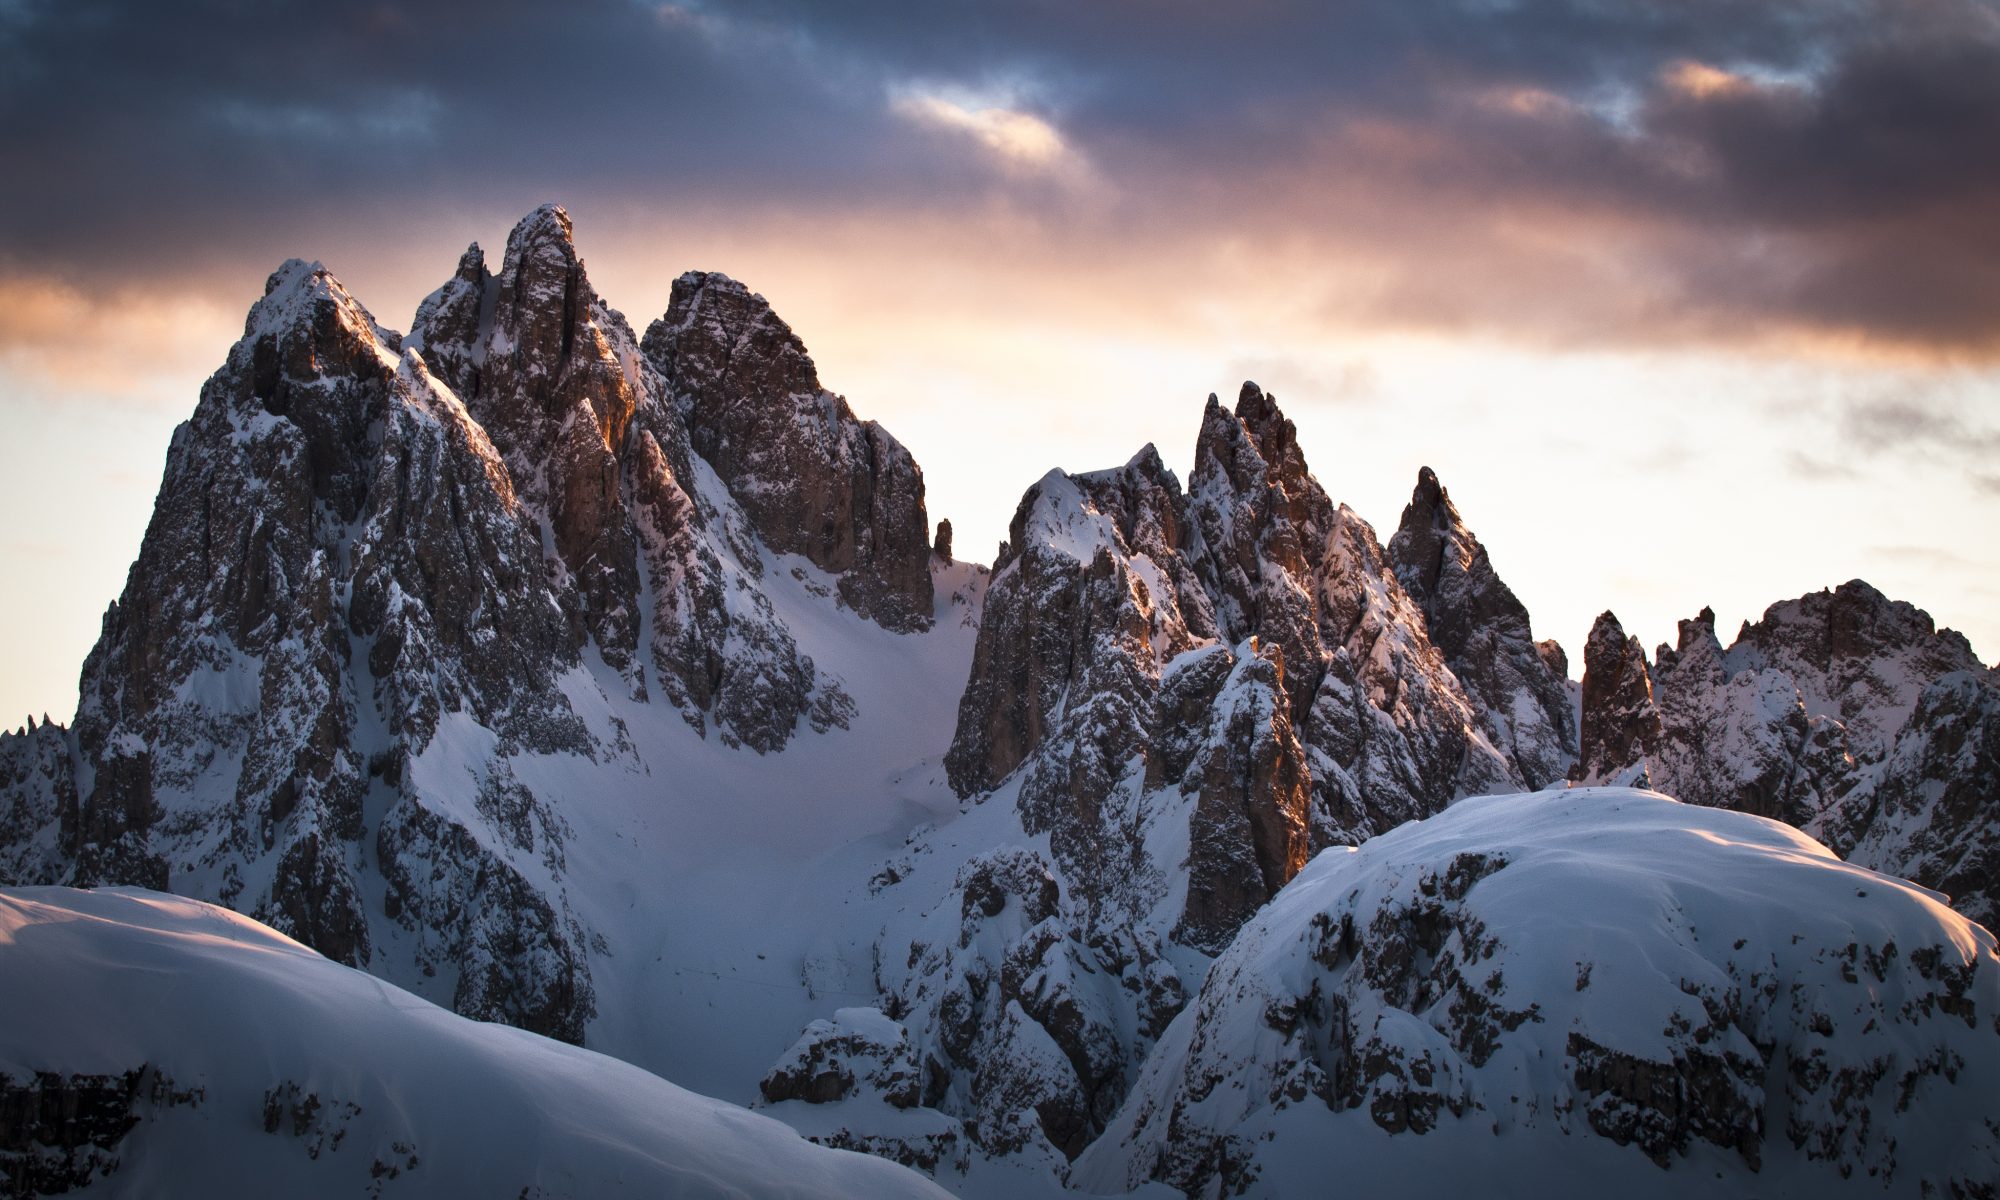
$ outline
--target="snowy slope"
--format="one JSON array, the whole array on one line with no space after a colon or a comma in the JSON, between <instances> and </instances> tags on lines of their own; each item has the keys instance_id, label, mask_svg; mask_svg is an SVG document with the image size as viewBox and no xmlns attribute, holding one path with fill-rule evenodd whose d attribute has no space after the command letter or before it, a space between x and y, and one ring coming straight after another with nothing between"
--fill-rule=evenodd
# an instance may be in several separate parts
<instances>
[{"instance_id":1,"label":"snowy slope","mask_svg":"<svg viewBox=\"0 0 2000 1200\"><path fill-rule=\"evenodd\" d=\"M816 1148L776 1122L700 1097L617 1060L506 1027L469 1021L358 971L341 966L246 918L196 901L134 889L29 888L0 893L0 1078L11 1114L39 1099L45 1124L0 1153L8 1174L79 1167L96 1179L88 1195L877 1197L941 1195L922 1177L876 1158ZM52 1118L67 1097L81 1115L65 1148Z\"/></svg>"},{"instance_id":2,"label":"snowy slope","mask_svg":"<svg viewBox=\"0 0 2000 1200\"><path fill-rule=\"evenodd\" d=\"M1792 827L1626 789L1578 789L1466 800L1441 815L1318 857L1240 935L1166 1034L1115 1122L1077 1164L1076 1179L1105 1189L1157 1177L1199 1194L1321 1195L1334 1177L1359 1195L1988 1195L2000 1176L2000 965L1992 935L1947 909L1936 894L1843 863Z\"/></svg>"}]
</instances>

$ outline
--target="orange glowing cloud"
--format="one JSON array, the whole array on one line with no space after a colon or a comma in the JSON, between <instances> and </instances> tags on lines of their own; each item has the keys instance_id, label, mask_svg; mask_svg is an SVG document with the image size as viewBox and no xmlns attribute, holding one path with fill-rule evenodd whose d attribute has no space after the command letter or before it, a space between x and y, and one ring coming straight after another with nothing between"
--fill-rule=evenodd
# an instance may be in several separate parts
<instances>
[{"instance_id":1,"label":"orange glowing cloud","mask_svg":"<svg viewBox=\"0 0 2000 1200\"><path fill-rule=\"evenodd\" d=\"M1671 63L1662 71L1661 80L1670 89L1697 99L1704 99L1742 93L1756 86L1750 80L1741 75L1698 61L1683 59Z\"/></svg>"},{"instance_id":2,"label":"orange glowing cloud","mask_svg":"<svg viewBox=\"0 0 2000 1200\"><path fill-rule=\"evenodd\" d=\"M218 348L230 344L241 330L241 315L196 293L165 290L94 296L47 276L0 275L0 366L16 379L52 396L107 397L139 404L186 408L189 398L179 387L162 387L162 377L198 378L219 364Z\"/></svg>"}]
</instances>

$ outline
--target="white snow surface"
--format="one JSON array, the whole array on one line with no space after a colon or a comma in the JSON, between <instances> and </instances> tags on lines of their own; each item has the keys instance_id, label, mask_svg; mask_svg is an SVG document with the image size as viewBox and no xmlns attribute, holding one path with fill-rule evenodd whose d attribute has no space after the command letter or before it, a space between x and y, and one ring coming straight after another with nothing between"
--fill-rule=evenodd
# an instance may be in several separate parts
<instances>
[{"instance_id":1,"label":"white snow surface","mask_svg":"<svg viewBox=\"0 0 2000 1200\"><path fill-rule=\"evenodd\" d=\"M925 1178L883 1160L813 1146L776 1121L696 1095L621 1061L505 1027L466 1020L383 981L332 962L250 919L198 901L136 889L24 888L0 893L0 1072L21 1082L39 1072L116 1075L148 1066L181 1101L139 1101L137 1123L117 1147L118 1167L76 1195L458 1196L923 1197L944 1195Z\"/></svg>"},{"instance_id":2,"label":"white snow surface","mask_svg":"<svg viewBox=\"0 0 2000 1200\"><path fill-rule=\"evenodd\" d=\"M758 1080L808 1023L831 1008L878 1001L869 964L883 914L870 910L865 883L911 829L958 810L936 756L947 743L969 659L984 574L966 563L938 569L936 626L922 634L896 634L859 619L827 597L832 580L799 557L784 555L769 562L761 586L822 675L837 679L857 705L850 729L816 733L802 726L782 753L762 755L698 735L670 705L632 702L608 667L566 689L578 713L592 730L620 727L641 752L597 763L571 754L510 759L516 777L538 796L558 798L567 824L567 899L594 939L591 963L599 1007L585 1042L698 1091L743 1104L756 1098ZM436 796L450 771L475 772L487 756L477 744L457 747L445 727L412 769L437 775ZM533 859L514 855L517 866L532 871Z\"/></svg>"},{"instance_id":3,"label":"white snow surface","mask_svg":"<svg viewBox=\"0 0 2000 1200\"><path fill-rule=\"evenodd\" d=\"M1349 1195L1687 1196L1953 1195L2000 1178L2000 964L1993 936L1917 886L1845 864L1792 826L1631 789L1593 788L1464 800L1440 815L1317 857L1244 930L1213 966L1201 993L1165 1033L1117 1118L1076 1164L1071 1183L1106 1191L1161 1175L1262 1196L1325 1195L1332 1179ZM1577 1040L1657 1069L1667 1086L1665 1138L1701 1079L1745 1104L1712 1138L1697 1131L1655 1160L1606 1132L1637 1110L1613 1089L1585 1087ZM1441 1098L1430 1129L1387 1132L1426 1094ZM1517 1024L1485 1023L1495 1043L1479 1047L1481 996L1499 1013L1532 1013ZM1344 1092L1357 1073L1343 1055L1380 1058L1358 1094ZM1751 1155L1720 1144L1761 1123ZM1402 934L1409 961L1380 949Z\"/></svg>"}]
</instances>

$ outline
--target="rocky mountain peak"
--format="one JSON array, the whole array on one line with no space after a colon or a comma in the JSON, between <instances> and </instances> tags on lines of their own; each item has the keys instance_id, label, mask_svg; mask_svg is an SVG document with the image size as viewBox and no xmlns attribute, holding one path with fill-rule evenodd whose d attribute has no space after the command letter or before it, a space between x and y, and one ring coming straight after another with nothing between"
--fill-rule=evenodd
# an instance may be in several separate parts
<instances>
[{"instance_id":1,"label":"rocky mountain peak","mask_svg":"<svg viewBox=\"0 0 2000 1200\"><path fill-rule=\"evenodd\" d=\"M491 324L492 302L495 296L492 275L479 242L472 242L463 253L450 280L423 300L417 311L408 343L423 354L431 371L463 399L475 396L479 389L479 374L485 358L485 338Z\"/></svg>"},{"instance_id":2,"label":"rocky mountain peak","mask_svg":"<svg viewBox=\"0 0 2000 1200\"><path fill-rule=\"evenodd\" d=\"M170 886L254 913L328 955L412 979L441 979L460 1011L578 1040L594 1007L588 931L569 905L562 800L515 777L561 759L564 772L645 769L619 711L658 700L727 746L774 751L801 730L843 726L855 709L837 681L818 672L759 583L768 551L693 453L673 399L628 326L592 289L565 213L547 206L518 224L496 275L475 243L421 307L408 340L379 325L321 264L289 261L271 276L238 341L174 440L143 548L84 668L75 731L44 727L0 748L0 868L8 879ZM927 581L929 545L919 504L917 543Z\"/></svg>"},{"instance_id":3,"label":"rocky mountain peak","mask_svg":"<svg viewBox=\"0 0 2000 1200\"><path fill-rule=\"evenodd\" d=\"M1233 413L1225 411L1213 393L1208 399L1196 448L1190 491L1211 493L1223 485L1245 499L1265 494L1255 501L1261 507L1276 503L1293 525L1324 526L1333 506L1311 475L1297 441L1295 426L1277 406L1276 398L1263 392L1254 382L1244 382Z\"/></svg>"},{"instance_id":4,"label":"rocky mountain peak","mask_svg":"<svg viewBox=\"0 0 2000 1200\"><path fill-rule=\"evenodd\" d=\"M1567 680L1556 666L1563 658L1534 641L1527 610L1497 574L1483 545L1471 531L1433 470L1424 467L1386 552L1398 579L1422 611L1428 634L1479 707L1488 739L1508 754L1523 784L1533 790L1563 779L1577 756L1578 744Z\"/></svg>"},{"instance_id":5,"label":"rocky mountain peak","mask_svg":"<svg viewBox=\"0 0 2000 1200\"><path fill-rule=\"evenodd\" d=\"M1929 614L1907 602L1893 600L1858 578L1840 586L1771 605L1757 623L1746 623L1729 653L1731 671L1772 667L1796 677L1809 709L1839 717L1856 754L1878 757L1915 707L1920 692L1932 680L1951 672L1984 669L1965 638L1955 630L1938 629Z\"/></svg>"},{"instance_id":6,"label":"rocky mountain peak","mask_svg":"<svg viewBox=\"0 0 2000 1200\"><path fill-rule=\"evenodd\" d=\"M1296 428L1278 407L1275 397L1265 392L1254 382L1245 381L1240 390L1234 413L1252 439L1262 460L1278 473L1278 482L1290 492L1303 490L1301 486L1309 479L1309 472L1297 440Z\"/></svg>"},{"instance_id":7,"label":"rocky mountain peak","mask_svg":"<svg viewBox=\"0 0 2000 1200\"><path fill-rule=\"evenodd\" d=\"M542 204L521 219L509 235L510 254L516 244L546 246L572 262L575 258L573 222L563 205L551 202Z\"/></svg>"},{"instance_id":8,"label":"rocky mountain peak","mask_svg":"<svg viewBox=\"0 0 2000 1200\"><path fill-rule=\"evenodd\" d=\"M721 272L688 271L673 281L667 312L648 327L643 344L649 357L660 365L685 407L725 407L752 401L768 402L781 398L817 398L822 390L815 366L802 340L774 311L766 298ZM723 431L707 421L708 429L696 442L705 455Z\"/></svg>"},{"instance_id":9,"label":"rocky mountain peak","mask_svg":"<svg viewBox=\"0 0 2000 1200\"><path fill-rule=\"evenodd\" d=\"M545 205L522 220L509 235L502 269L496 279L495 326L502 338L487 349L505 354L504 365L516 370L514 402L540 400L541 413L520 414L528 420L536 415L562 419L578 397L588 402L606 450L615 453L622 448L624 429L637 402L631 364L620 360L619 349L630 350L631 334L622 317L612 312L592 289L574 243L571 220L560 206ZM496 403L485 416L497 417L503 426L517 423ZM496 396L493 388L481 388L480 400ZM578 386L564 387L574 375Z\"/></svg>"},{"instance_id":10,"label":"rocky mountain peak","mask_svg":"<svg viewBox=\"0 0 2000 1200\"><path fill-rule=\"evenodd\" d=\"M1424 466L1388 547L1399 580L1424 609L1431 638L1449 656L1461 656L1477 628L1496 620L1525 635L1529 626L1526 609L1495 573L1484 547L1470 529L1432 469Z\"/></svg>"},{"instance_id":11,"label":"rocky mountain peak","mask_svg":"<svg viewBox=\"0 0 2000 1200\"><path fill-rule=\"evenodd\" d=\"M804 344L762 296L720 273L689 272L675 280L667 312L649 326L641 344L645 357L666 382L695 450L714 469L764 542L779 553L797 553L840 577L839 596L855 610L891 629L909 631L929 627L933 598L930 570L931 544L921 471L908 451L878 423L858 420L842 397L823 389Z\"/></svg>"},{"instance_id":12,"label":"rocky mountain peak","mask_svg":"<svg viewBox=\"0 0 2000 1200\"><path fill-rule=\"evenodd\" d=\"M646 380L635 337L623 318L597 297L576 249L570 219L561 207L547 204L527 216L510 231L501 270L489 275L476 243L462 256L452 277L421 304L411 339L435 374L455 393L499 453L521 502L546 522L553 543L546 548L579 601L572 616L589 633L606 660L643 690L637 656L640 625L638 546L624 493L629 432L643 405L659 406L657 382ZM667 461L685 467L684 435L655 417L656 437Z\"/></svg>"},{"instance_id":13,"label":"rocky mountain peak","mask_svg":"<svg viewBox=\"0 0 2000 1200\"><path fill-rule=\"evenodd\" d=\"M402 339L398 333L381 327L321 263L292 259L268 278L263 296L250 308L242 337L232 347L226 364L205 386L203 395L216 394L212 416L247 428L261 416L284 421L302 434L305 482L344 522L357 516L365 490L371 423L379 418L389 380L394 376Z\"/></svg>"},{"instance_id":14,"label":"rocky mountain peak","mask_svg":"<svg viewBox=\"0 0 2000 1200\"><path fill-rule=\"evenodd\" d=\"M1615 614L1607 610L1597 618L1586 641L1579 757L1568 775L1571 781L1587 785L1604 784L1652 786L1646 772L1647 761L1657 753L1660 739L1660 718L1643 649L1638 639L1627 635Z\"/></svg>"},{"instance_id":15,"label":"rocky mountain peak","mask_svg":"<svg viewBox=\"0 0 2000 1200\"><path fill-rule=\"evenodd\" d=\"M1225 412L1212 394L1205 407L1189 488L1191 513L1200 533L1202 552L1197 566L1212 583L1219 634L1234 642L1254 633L1279 646L1292 670L1287 685L1296 717L1302 716L1314 693L1326 651L1320 628L1321 605L1314 570L1325 556L1336 518L1334 506L1309 472L1292 426L1269 395L1248 381L1241 390L1234 414Z\"/></svg>"},{"instance_id":16,"label":"rocky mountain peak","mask_svg":"<svg viewBox=\"0 0 2000 1200\"><path fill-rule=\"evenodd\" d=\"M402 344L400 335L377 324L334 275L321 264L291 258L268 277L263 296L250 308L241 340L231 349L231 363L250 368L258 394L267 404L284 401L282 384L314 381L326 374L351 374L375 370L386 355L390 363Z\"/></svg>"}]
</instances>

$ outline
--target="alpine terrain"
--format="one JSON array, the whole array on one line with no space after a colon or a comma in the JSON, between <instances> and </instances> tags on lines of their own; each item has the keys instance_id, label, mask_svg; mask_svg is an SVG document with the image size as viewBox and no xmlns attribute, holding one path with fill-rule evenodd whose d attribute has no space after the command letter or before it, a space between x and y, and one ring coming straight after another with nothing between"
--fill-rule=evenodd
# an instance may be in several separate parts
<instances>
[{"instance_id":1,"label":"alpine terrain","mask_svg":"<svg viewBox=\"0 0 2000 1200\"><path fill-rule=\"evenodd\" d=\"M748 1195L1322 1194L1333 1177L1365 1194L2000 1195L2000 892L2000 673L1921 611L1858 582L1774 606L1724 649L1706 612L1650 658L1608 612L1588 635L1580 679L1506 584L1437 475L1425 469L1388 540L1323 489L1278 402L1254 384L1201 410L1185 482L1147 445L1118 467L1033 481L990 567L958 560L910 452L822 384L803 342L759 295L721 273L688 272L642 334L595 292L562 208L542 207L512 230L497 266L474 244L399 334L314 262L281 265L172 443L145 542L82 670L76 719L0 735L0 1173L13 1195L263 1191L291 1194Z\"/></svg>"}]
</instances>

